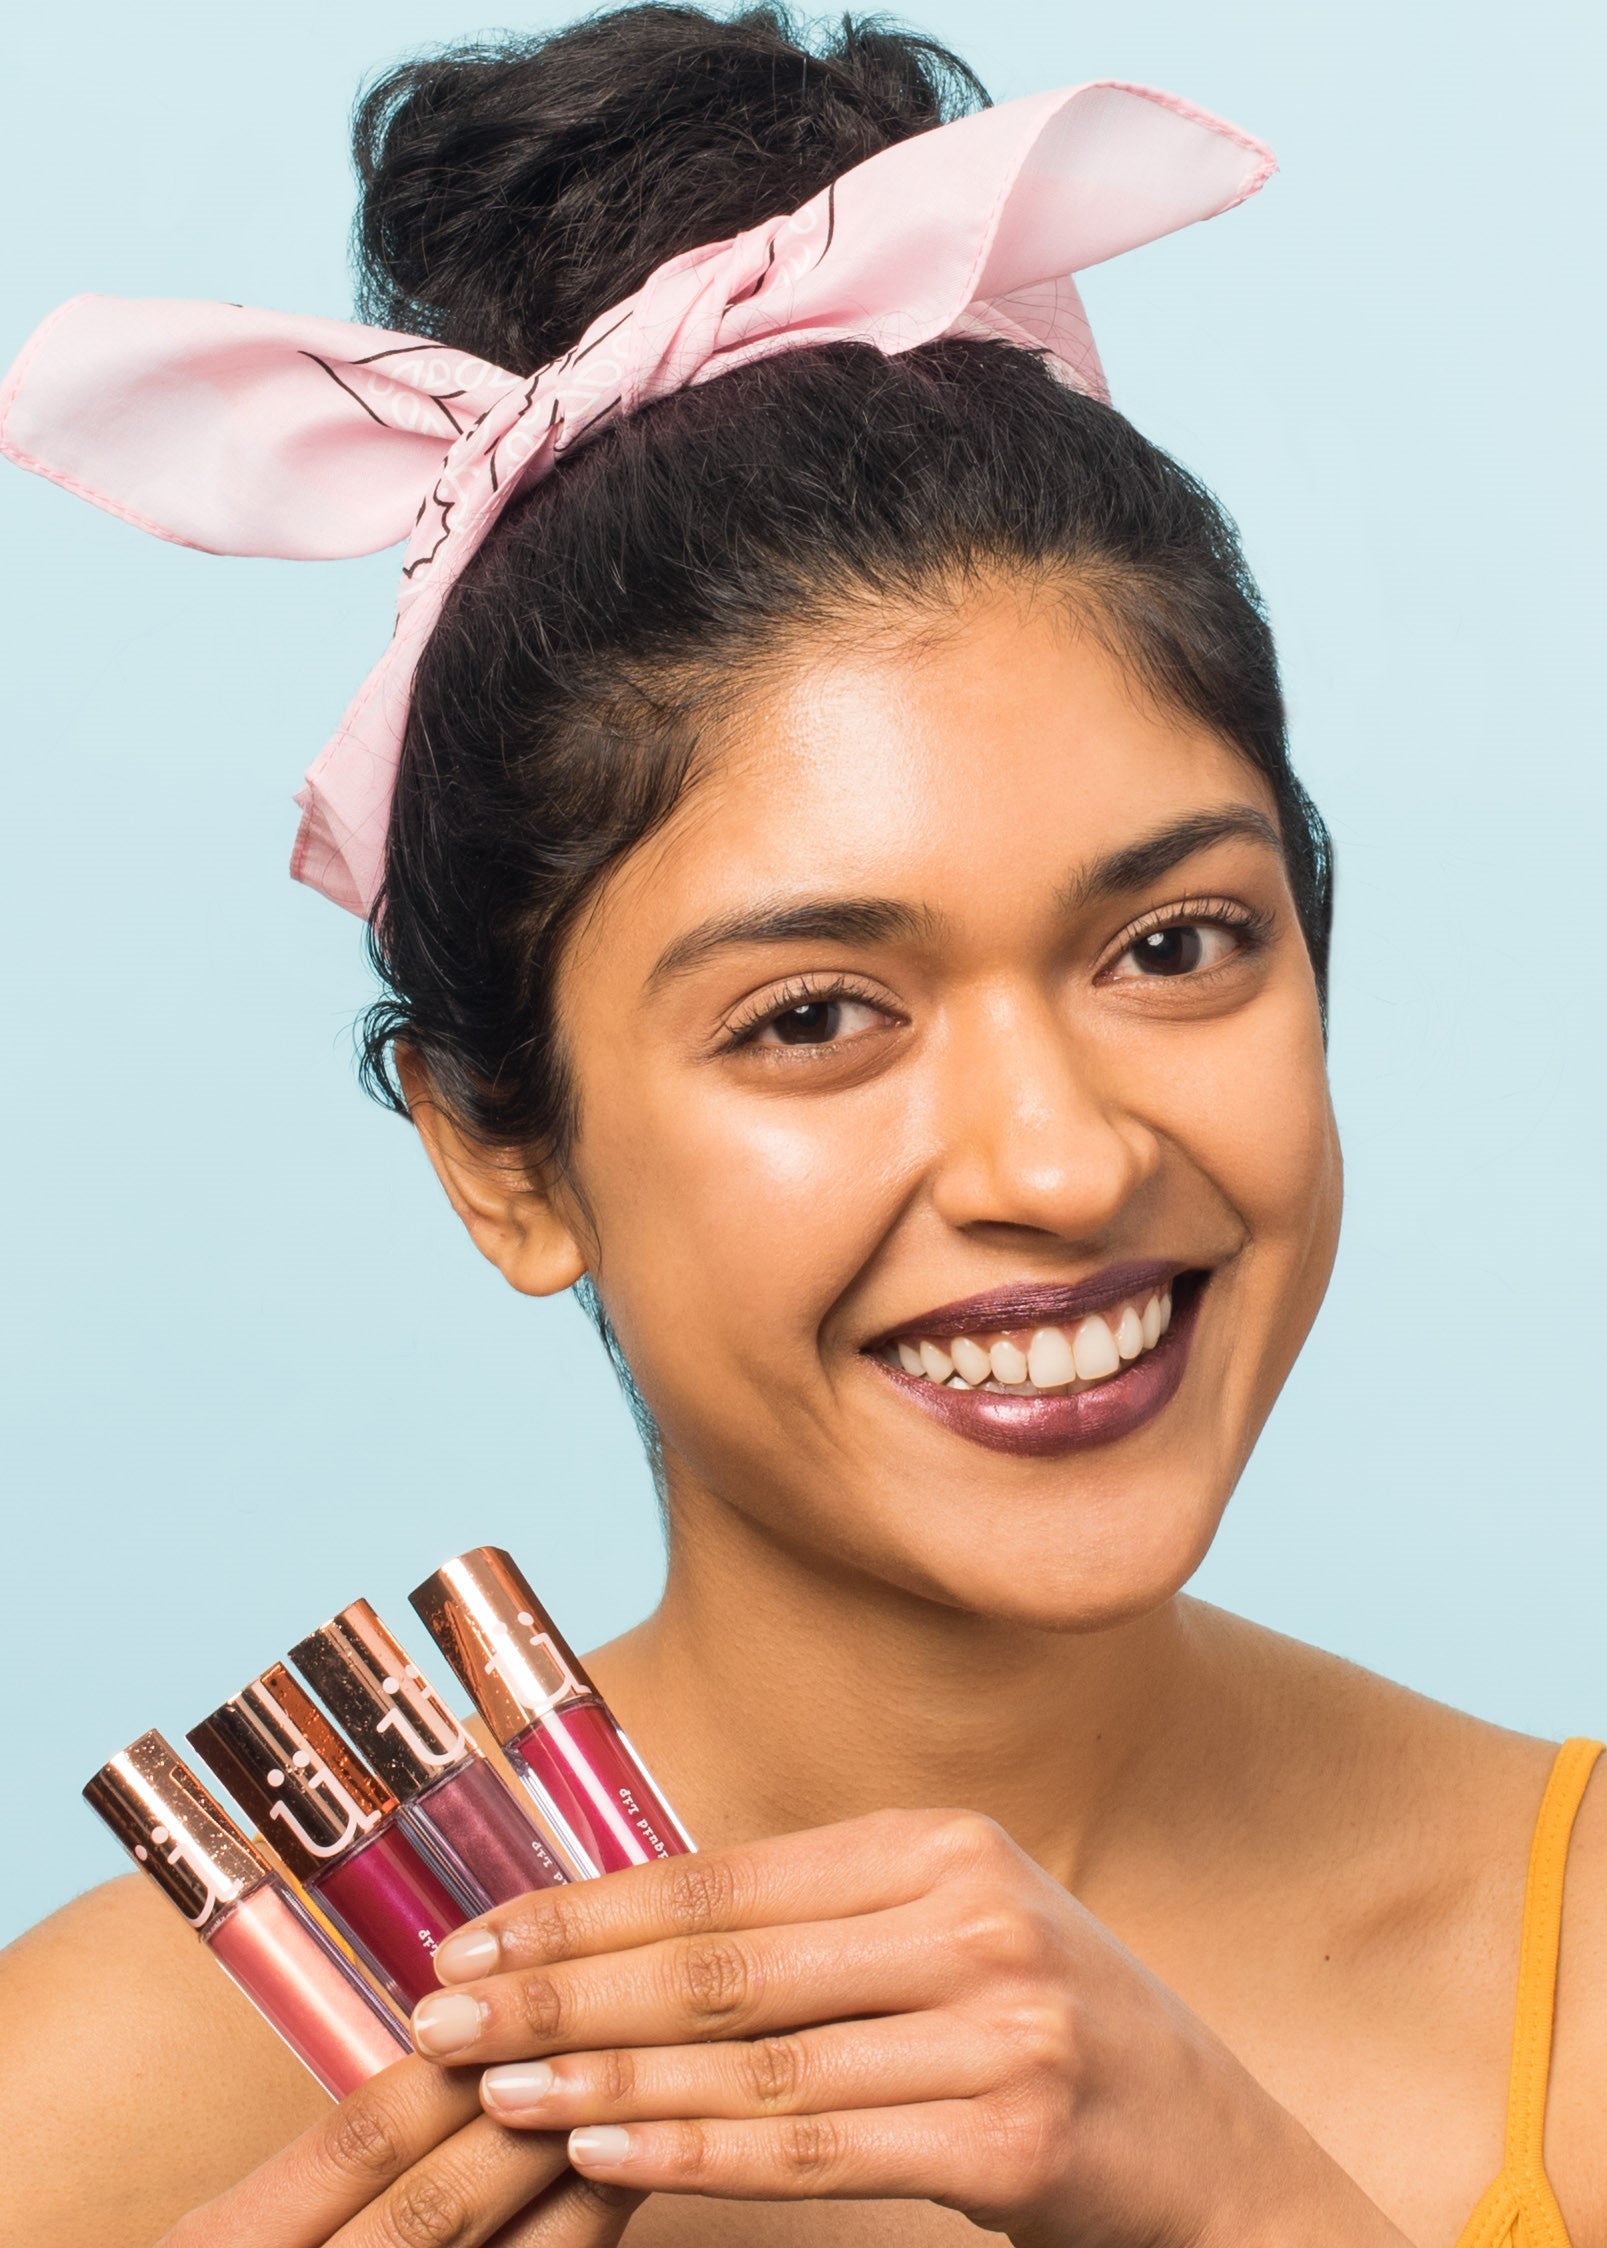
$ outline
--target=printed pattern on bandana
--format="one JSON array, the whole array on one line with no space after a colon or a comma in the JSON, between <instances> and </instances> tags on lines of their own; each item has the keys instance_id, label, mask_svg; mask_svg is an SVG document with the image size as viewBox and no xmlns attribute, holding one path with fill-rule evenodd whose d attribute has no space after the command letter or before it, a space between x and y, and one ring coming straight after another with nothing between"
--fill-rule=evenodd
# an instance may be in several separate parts
<instances>
[{"instance_id":1,"label":"printed pattern on bandana","mask_svg":"<svg viewBox=\"0 0 1607 2248\"><path fill-rule=\"evenodd\" d=\"M1266 182L1274 161L1259 141L1167 94L1109 81L1033 96L942 125L878 152L790 214L666 261L633 296L603 311L570 351L524 378L437 343L348 323L207 303L86 297L69 301L34 334L0 391L0 452L155 535L215 552L328 559L406 541L394 636L296 796L303 815L291 871L349 910L369 915L379 892L389 811L416 663L448 592L510 499L617 420L675 392L779 352L851 340L894 355L946 335L997 338L1041 354L1066 383L1103 399L1105 383L1073 274L1244 200Z\"/></svg>"}]
</instances>

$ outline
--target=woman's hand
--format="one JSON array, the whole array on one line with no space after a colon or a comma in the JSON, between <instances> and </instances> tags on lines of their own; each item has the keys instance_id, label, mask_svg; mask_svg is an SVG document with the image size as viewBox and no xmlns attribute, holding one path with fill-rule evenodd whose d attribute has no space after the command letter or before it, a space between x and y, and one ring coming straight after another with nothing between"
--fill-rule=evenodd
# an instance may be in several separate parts
<instances>
[{"instance_id":1,"label":"woman's hand","mask_svg":"<svg viewBox=\"0 0 1607 2248\"><path fill-rule=\"evenodd\" d=\"M184 2217L157 2248L433 2248L605 2248L618 2242L640 2197L629 2190L569 2174L563 2137L515 2135L481 2113L475 2076L408 2058L386 2070L230 2190Z\"/></svg>"},{"instance_id":2,"label":"woman's hand","mask_svg":"<svg viewBox=\"0 0 1607 2248\"><path fill-rule=\"evenodd\" d=\"M570 2131L570 2161L587 2176L635 2189L744 2199L917 2198L947 2205L1026 2248L1402 2248L1402 2237L1198 2020L991 1822L970 1814L890 1813L722 1853L680 1858L516 1901L455 1934L437 1956L446 1989L423 2000L413 2020L420 2049L448 2063L486 2068L480 2092L488 2115L537 2132Z\"/></svg>"}]
</instances>

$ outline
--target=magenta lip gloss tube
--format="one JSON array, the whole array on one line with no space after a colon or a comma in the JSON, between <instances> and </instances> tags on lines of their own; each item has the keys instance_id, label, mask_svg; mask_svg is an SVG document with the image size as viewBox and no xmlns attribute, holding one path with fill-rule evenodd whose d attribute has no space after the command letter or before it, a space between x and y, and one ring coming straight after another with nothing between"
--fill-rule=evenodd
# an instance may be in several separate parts
<instances>
[{"instance_id":1,"label":"magenta lip gloss tube","mask_svg":"<svg viewBox=\"0 0 1607 2248\"><path fill-rule=\"evenodd\" d=\"M405 2011L438 1986L433 1964L436 1947L470 1916L396 1821L396 1800L339 1737L283 1665L275 1665L189 1732L188 1739L256 1825L295 1881L307 1892Z\"/></svg>"},{"instance_id":2,"label":"magenta lip gloss tube","mask_svg":"<svg viewBox=\"0 0 1607 2248\"><path fill-rule=\"evenodd\" d=\"M83 1790L86 1799L140 1866L191 1924L214 1957L329 2094L338 2100L412 2050L403 2021L335 1945L164 1738L148 1731L103 1767Z\"/></svg>"},{"instance_id":3,"label":"magenta lip gloss tube","mask_svg":"<svg viewBox=\"0 0 1607 2248\"><path fill-rule=\"evenodd\" d=\"M366 1600L355 1601L295 1646L291 1659L368 1765L398 1800L398 1819L471 1913L581 1877L559 1840L542 1831L528 1795L508 1784L423 1676Z\"/></svg>"},{"instance_id":4,"label":"magenta lip gloss tube","mask_svg":"<svg viewBox=\"0 0 1607 2248\"><path fill-rule=\"evenodd\" d=\"M586 1872L601 1874L695 1850L694 1844L516 1565L503 1550L484 1546L448 1562L411 1595L412 1602L547 1821Z\"/></svg>"}]
</instances>

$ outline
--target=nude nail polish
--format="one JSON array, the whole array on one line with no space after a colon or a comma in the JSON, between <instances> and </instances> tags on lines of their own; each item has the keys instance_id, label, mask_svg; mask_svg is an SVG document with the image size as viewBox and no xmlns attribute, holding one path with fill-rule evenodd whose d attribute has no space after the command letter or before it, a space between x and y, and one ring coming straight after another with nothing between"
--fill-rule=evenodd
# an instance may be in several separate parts
<instances>
[{"instance_id":1,"label":"nude nail polish","mask_svg":"<svg viewBox=\"0 0 1607 2248\"><path fill-rule=\"evenodd\" d=\"M538 2104L549 2095L556 2080L554 2070L545 2062L522 2062L486 2070L481 2079L482 2098L487 2105L497 2112L514 2113L523 2112Z\"/></svg>"},{"instance_id":2,"label":"nude nail polish","mask_svg":"<svg viewBox=\"0 0 1607 2248\"><path fill-rule=\"evenodd\" d=\"M480 2003L464 1993L438 1992L424 1999L415 2007L412 2019L413 2036L420 2050L432 2056L442 2056L461 2049L474 2042L480 2034L483 2012Z\"/></svg>"}]
</instances>

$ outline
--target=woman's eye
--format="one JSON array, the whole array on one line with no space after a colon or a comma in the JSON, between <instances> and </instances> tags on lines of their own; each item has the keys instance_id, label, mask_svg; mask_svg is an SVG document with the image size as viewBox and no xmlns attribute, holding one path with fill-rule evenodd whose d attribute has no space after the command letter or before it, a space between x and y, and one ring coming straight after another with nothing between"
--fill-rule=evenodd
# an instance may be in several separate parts
<instances>
[{"instance_id":1,"label":"woman's eye","mask_svg":"<svg viewBox=\"0 0 1607 2248\"><path fill-rule=\"evenodd\" d=\"M1241 947L1239 931L1220 923L1183 922L1152 929L1130 944L1111 972L1116 977L1180 977L1219 965Z\"/></svg>"},{"instance_id":2,"label":"woman's eye","mask_svg":"<svg viewBox=\"0 0 1607 2248\"><path fill-rule=\"evenodd\" d=\"M845 1041L884 1020L881 1011L858 999L825 997L803 1001L767 1018L754 1035L750 1043L763 1046L816 1047Z\"/></svg>"}]
</instances>

